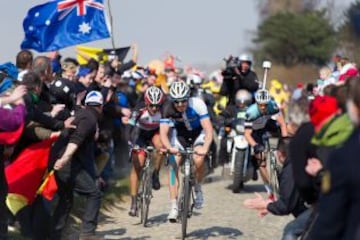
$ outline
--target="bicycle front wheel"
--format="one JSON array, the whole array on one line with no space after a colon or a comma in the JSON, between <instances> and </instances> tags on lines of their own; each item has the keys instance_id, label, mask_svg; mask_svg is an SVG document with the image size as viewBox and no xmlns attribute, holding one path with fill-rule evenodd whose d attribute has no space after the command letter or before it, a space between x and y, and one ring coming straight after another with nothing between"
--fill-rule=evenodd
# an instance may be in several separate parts
<instances>
[{"instance_id":1,"label":"bicycle front wheel","mask_svg":"<svg viewBox=\"0 0 360 240\"><path fill-rule=\"evenodd\" d=\"M187 224L189 214L190 206L191 188L190 184L190 180L189 176L185 176L184 179L183 189L182 196L183 196L181 217L182 231L182 239L185 239L186 236Z\"/></svg>"},{"instance_id":2,"label":"bicycle front wheel","mask_svg":"<svg viewBox=\"0 0 360 240\"><path fill-rule=\"evenodd\" d=\"M276 197L277 198L278 198L279 192L279 186L277 170L276 164L276 157L274 153L272 152L270 152L270 177L269 175L270 184L273 190Z\"/></svg>"},{"instance_id":3,"label":"bicycle front wheel","mask_svg":"<svg viewBox=\"0 0 360 240\"><path fill-rule=\"evenodd\" d=\"M141 223L142 223L145 228L147 223L148 217L149 207L152 195L152 180L150 175L150 171L146 170L143 175L141 180L142 184L142 188L141 205Z\"/></svg>"}]
</instances>

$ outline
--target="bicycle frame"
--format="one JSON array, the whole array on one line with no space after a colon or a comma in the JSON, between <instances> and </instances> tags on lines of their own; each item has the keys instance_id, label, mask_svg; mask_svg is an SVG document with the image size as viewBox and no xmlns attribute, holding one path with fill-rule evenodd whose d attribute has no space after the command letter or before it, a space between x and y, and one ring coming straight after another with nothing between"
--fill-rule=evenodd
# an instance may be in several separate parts
<instances>
[{"instance_id":1,"label":"bicycle frame","mask_svg":"<svg viewBox=\"0 0 360 240\"><path fill-rule=\"evenodd\" d=\"M180 195L178 199L178 203L179 211L179 216L181 220L182 226L182 239L185 239L186 235L187 223L187 218L191 217L194 205L194 190L193 188L195 184L194 164L193 159L193 154L194 152L192 148L188 148L185 150L180 150L180 154L184 156L183 162L180 173L181 178L180 183ZM191 201L191 206L190 204Z\"/></svg>"},{"instance_id":2,"label":"bicycle frame","mask_svg":"<svg viewBox=\"0 0 360 240\"><path fill-rule=\"evenodd\" d=\"M278 178L279 172L280 167L278 163L276 153L275 154L276 148L270 146L270 142L268 137L266 137L265 140L267 152L268 169L269 173L269 181L272 188L276 197L277 198L278 198L279 192L279 185Z\"/></svg>"},{"instance_id":3,"label":"bicycle frame","mask_svg":"<svg viewBox=\"0 0 360 240\"><path fill-rule=\"evenodd\" d=\"M149 146L145 148L141 148L138 146L133 146L131 150L144 150L147 154L144 164L140 174L140 182L138 190L137 199L137 204L141 214L140 213L141 223L142 223L144 227L146 227L148 216L150 202L153 196L152 195L152 165L151 163L152 153L155 147ZM138 212L136 216L139 216Z\"/></svg>"}]
</instances>

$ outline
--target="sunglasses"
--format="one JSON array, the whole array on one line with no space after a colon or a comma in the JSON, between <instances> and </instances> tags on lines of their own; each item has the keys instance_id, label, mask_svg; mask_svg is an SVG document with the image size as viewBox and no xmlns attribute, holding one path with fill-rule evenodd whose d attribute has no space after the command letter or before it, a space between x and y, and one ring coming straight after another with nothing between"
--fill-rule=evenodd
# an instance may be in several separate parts
<instances>
[{"instance_id":1,"label":"sunglasses","mask_svg":"<svg viewBox=\"0 0 360 240\"><path fill-rule=\"evenodd\" d=\"M160 105L158 104L149 104L148 107L153 108L160 108Z\"/></svg>"},{"instance_id":2,"label":"sunglasses","mask_svg":"<svg viewBox=\"0 0 360 240\"><path fill-rule=\"evenodd\" d=\"M186 104L188 100L186 99L182 100L175 100L174 103L176 105L182 105Z\"/></svg>"}]
</instances>

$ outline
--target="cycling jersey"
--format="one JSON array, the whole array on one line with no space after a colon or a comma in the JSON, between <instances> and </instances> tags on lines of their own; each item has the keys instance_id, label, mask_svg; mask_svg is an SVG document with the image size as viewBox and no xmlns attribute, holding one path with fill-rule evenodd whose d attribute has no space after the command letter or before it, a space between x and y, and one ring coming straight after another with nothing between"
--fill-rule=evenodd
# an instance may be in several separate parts
<instances>
[{"instance_id":1,"label":"cycling jersey","mask_svg":"<svg viewBox=\"0 0 360 240\"><path fill-rule=\"evenodd\" d=\"M265 114L261 113L257 105L257 103L252 104L247 110L246 113L246 118L245 127L247 128L251 128L254 130L259 130L265 128L266 124L271 117L276 114L279 113L279 109L275 101L271 100L267 105L266 113Z\"/></svg>"},{"instance_id":2,"label":"cycling jersey","mask_svg":"<svg viewBox=\"0 0 360 240\"><path fill-rule=\"evenodd\" d=\"M137 118L137 126L141 129L147 131L157 130L159 127L161 117L161 113L159 112L155 113L154 115L150 115L149 111L145 108L141 109L140 108L139 115Z\"/></svg>"},{"instance_id":3,"label":"cycling jersey","mask_svg":"<svg viewBox=\"0 0 360 240\"><path fill-rule=\"evenodd\" d=\"M199 140L202 132L201 121L202 119L209 118L209 116L206 105L202 99L193 97L188 100L188 106L186 110L182 113L177 111L174 106L172 102L166 102L164 105L162 115L162 119L160 120L160 124L166 124L170 125L173 123L174 130L171 132L172 144L173 145L181 148L186 147L192 144L197 143L201 144ZM175 138L179 141L180 145L174 143Z\"/></svg>"},{"instance_id":4,"label":"cycling jersey","mask_svg":"<svg viewBox=\"0 0 360 240\"><path fill-rule=\"evenodd\" d=\"M177 111L174 106L172 102L166 102L163 107L162 118L160 121L161 124L171 124L172 121L176 129L179 133L184 132L190 132L194 130L202 130L201 124L201 120L209 117L207 107L203 100L195 97L188 100L188 106L186 110L182 113Z\"/></svg>"},{"instance_id":5,"label":"cycling jersey","mask_svg":"<svg viewBox=\"0 0 360 240\"><path fill-rule=\"evenodd\" d=\"M153 136L159 133L159 128L161 116L160 110L152 116L144 105L146 104L142 101L143 102L139 102L134 111L135 115L129 120L129 124L134 126L130 131L128 136L130 141L141 147L145 147L151 143Z\"/></svg>"}]
</instances>

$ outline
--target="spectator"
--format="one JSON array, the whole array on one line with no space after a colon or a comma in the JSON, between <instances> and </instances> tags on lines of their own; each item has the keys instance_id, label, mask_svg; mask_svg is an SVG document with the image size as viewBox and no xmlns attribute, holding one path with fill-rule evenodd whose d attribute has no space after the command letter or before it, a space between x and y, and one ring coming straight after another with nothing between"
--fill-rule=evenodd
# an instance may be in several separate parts
<instances>
[{"instance_id":1,"label":"spectator","mask_svg":"<svg viewBox=\"0 0 360 240\"><path fill-rule=\"evenodd\" d=\"M359 127L360 111L360 80L358 77L350 86L349 93L348 112L356 128L348 140L338 149L331 154L327 164L323 175L321 187L321 196L318 205L318 214L309 235L306 239L326 240L349 239L360 239L360 223L358 214L360 211L360 174L359 176L360 167L359 156L360 152L359 143L359 137L360 131Z\"/></svg>"},{"instance_id":2,"label":"spectator","mask_svg":"<svg viewBox=\"0 0 360 240\"><path fill-rule=\"evenodd\" d=\"M31 51L24 49L26 50L22 50L17 54L16 59L16 67L17 67L19 71L18 80L21 81L22 81L24 74L28 72L32 67L33 57L33 55Z\"/></svg>"},{"instance_id":3,"label":"spectator","mask_svg":"<svg viewBox=\"0 0 360 240\"><path fill-rule=\"evenodd\" d=\"M103 98L101 93L96 91L92 91L87 94L85 101L86 108L76 112L74 123L76 128L69 136L69 141L64 151L52 153L59 157L55 163L54 168L56 171L56 177L59 188L58 190L59 202L55 210L53 217L53 224L50 239L56 240L61 239L61 235L64 228L72 207L73 197L73 190L87 197L85 208L82 220L83 220L80 238L89 239L96 239L95 232L97 225L97 220L101 203L101 193L95 181L97 176L94 162L95 154L94 150L95 142L95 137L98 130L98 122L101 116L103 103Z\"/></svg>"},{"instance_id":4,"label":"spectator","mask_svg":"<svg viewBox=\"0 0 360 240\"><path fill-rule=\"evenodd\" d=\"M26 113L26 109L24 105L23 97L26 93L27 89L23 86L19 86L14 89L11 95L5 96L0 97L0 116L1 114L0 123L0 132L12 132L17 130L20 126L24 124L25 117ZM7 194L7 184L5 176L5 166L4 162L2 158L3 154L3 146L10 139L0 139L0 203L0 240L4 240L7 239L7 231L8 227L7 216L7 209L5 201ZM14 104L15 106L12 110L2 108L2 106L7 104Z\"/></svg>"},{"instance_id":5,"label":"spectator","mask_svg":"<svg viewBox=\"0 0 360 240\"><path fill-rule=\"evenodd\" d=\"M260 216L264 216L269 213L276 215L287 215L291 213L295 218L294 220L290 222L285 226L282 238L284 240L295 240L304 232L306 225L311 213L311 210L306 208L305 204L296 187L294 181L291 163L287 156L288 148L288 139L280 139L277 148L278 160L283 166L282 170L279 176L279 199L273 202L270 200L264 200L261 195L257 194L257 198L253 199L249 199L244 202L246 207L258 210Z\"/></svg>"}]
</instances>

